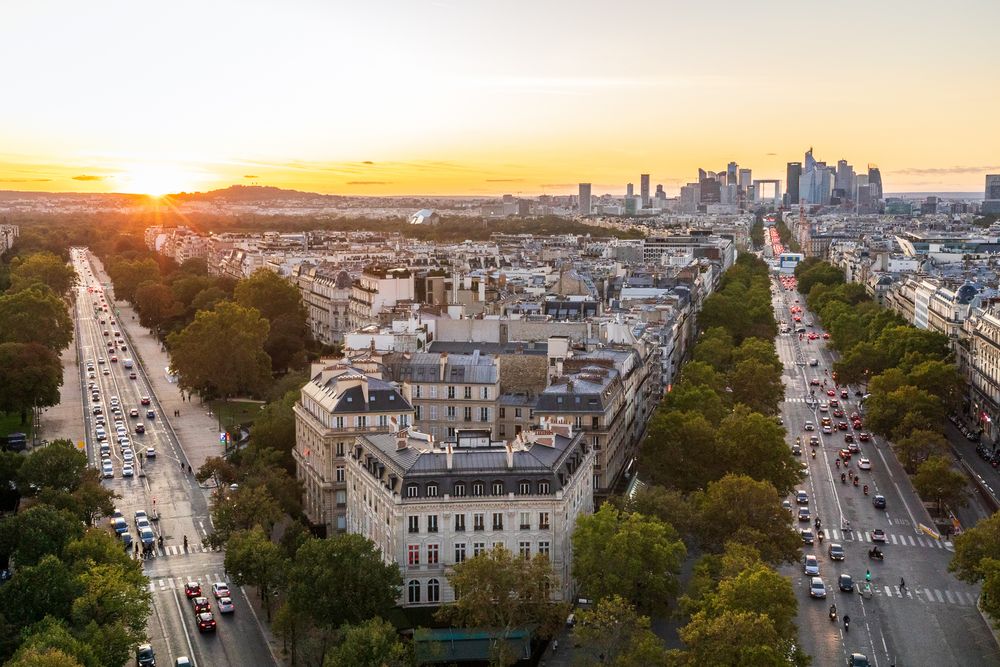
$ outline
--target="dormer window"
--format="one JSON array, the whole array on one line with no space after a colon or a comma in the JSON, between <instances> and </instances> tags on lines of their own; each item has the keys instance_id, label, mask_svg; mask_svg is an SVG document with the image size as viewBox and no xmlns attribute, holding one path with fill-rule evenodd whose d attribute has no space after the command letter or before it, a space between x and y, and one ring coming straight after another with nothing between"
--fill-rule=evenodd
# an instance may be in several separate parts
<instances>
[{"instance_id":1,"label":"dormer window","mask_svg":"<svg viewBox=\"0 0 1000 667\"><path fill-rule=\"evenodd\" d=\"M453 492L456 497L464 497L466 494L466 484L463 482L456 482L453 488Z\"/></svg>"},{"instance_id":2,"label":"dormer window","mask_svg":"<svg viewBox=\"0 0 1000 667\"><path fill-rule=\"evenodd\" d=\"M519 481L518 490L519 495L530 495L531 491L531 485L530 481L526 480Z\"/></svg>"},{"instance_id":3,"label":"dormer window","mask_svg":"<svg viewBox=\"0 0 1000 667\"><path fill-rule=\"evenodd\" d=\"M542 495L546 495L550 493L550 485L549 481L540 481L538 484L538 493Z\"/></svg>"},{"instance_id":4,"label":"dormer window","mask_svg":"<svg viewBox=\"0 0 1000 667\"><path fill-rule=\"evenodd\" d=\"M416 484L408 484L406 488L406 494L407 498L415 498L419 497L419 486Z\"/></svg>"},{"instance_id":5,"label":"dormer window","mask_svg":"<svg viewBox=\"0 0 1000 667\"><path fill-rule=\"evenodd\" d=\"M504 495L504 483L500 480L492 482L492 495L496 496L500 496Z\"/></svg>"},{"instance_id":6,"label":"dormer window","mask_svg":"<svg viewBox=\"0 0 1000 667\"><path fill-rule=\"evenodd\" d=\"M473 482L472 495L475 496L484 496L485 487L484 482L480 481Z\"/></svg>"},{"instance_id":7,"label":"dormer window","mask_svg":"<svg viewBox=\"0 0 1000 667\"><path fill-rule=\"evenodd\" d=\"M438 483L429 483L426 487L426 493L427 497L438 497Z\"/></svg>"}]
</instances>

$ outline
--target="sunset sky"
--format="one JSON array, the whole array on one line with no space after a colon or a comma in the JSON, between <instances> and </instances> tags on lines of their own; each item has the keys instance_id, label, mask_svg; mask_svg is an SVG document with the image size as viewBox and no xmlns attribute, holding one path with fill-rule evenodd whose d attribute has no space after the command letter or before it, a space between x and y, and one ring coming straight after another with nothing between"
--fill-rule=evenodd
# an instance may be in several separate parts
<instances>
[{"instance_id":1,"label":"sunset sky","mask_svg":"<svg viewBox=\"0 0 1000 667\"><path fill-rule=\"evenodd\" d=\"M580 181L594 182L594 193L620 193L644 171L673 194L702 167L716 171L734 159L758 178L784 178L784 164L812 145L819 160L847 159L861 172L869 161L880 165L887 191L979 191L986 172L1000 173L1000 60L996 48L1000 1L852 0L822 4L801 0L690 1L486 0L201 0L194 2L36 0L4 3L0 11L0 58L3 68L0 114L0 190L163 192L205 190L242 182L342 194L413 194L566 193Z\"/></svg>"}]
</instances>

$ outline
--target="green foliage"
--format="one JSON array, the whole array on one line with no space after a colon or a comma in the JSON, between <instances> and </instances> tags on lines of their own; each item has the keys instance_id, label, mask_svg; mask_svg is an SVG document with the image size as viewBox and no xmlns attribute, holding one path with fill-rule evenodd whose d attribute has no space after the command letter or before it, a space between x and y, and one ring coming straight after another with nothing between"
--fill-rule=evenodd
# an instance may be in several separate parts
<instances>
[{"instance_id":1,"label":"green foliage","mask_svg":"<svg viewBox=\"0 0 1000 667\"><path fill-rule=\"evenodd\" d=\"M915 429L906 436L893 443L892 448L907 471L912 474L916 472L918 466L932 456L947 456L949 449L949 444L945 437L938 432L931 430Z\"/></svg>"},{"instance_id":2,"label":"green foliage","mask_svg":"<svg viewBox=\"0 0 1000 667\"><path fill-rule=\"evenodd\" d=\"M703 487L710 481L716 479L724 472L724 464L715 435L715 428L698 412L656 411L647 428L647 434L641 445L640 467L643 479L650 483L689 492Z\"/></svg>"},{"instance_id":3,"label":"green foliage","mask_svg":"<svg viewBox=\"0 0 1000 667\"><path fill-rule=\"evenodd\" d=\"M28 414L35 406L46 407L58 404L60 400L59 388L63 382L62 366L58 355L51 349L39 343L27 343L9 342L0 344L0 411L21 413L21 424L26 424Z\"/></svg>"},{"instance_id":4,"label":"green foliage","mask_svg":"<svg viewBox=\"0 0 1000 667\"><path fill-rule=\"evenodd\" d=\"M893 440L905 438L915 428L929 429L940 428L945 416L944 406L938 397L928 392L909 385L884 393L873 394L867 401L867 421L870 429ZM911 415L915 418L907 419Z\"/></svg>"},{"instance_id":5,"label":"green foliage","mask_svg":"<svg viewBox=\"0 0 1000 667\"><path fill-rule=\"evenodd\" d=\"M632 604L617 594L597 601L592 609L577 611L576 624L572 633L573 643L581 648L575 657L582 658L585 665L609 665L613 667L631 667L637 665L666 665L666 651L658 637L651 632L649 616L640 615Z\"/></svg>"},{"instance_id":6,"label":"green foliage","mask_svg":"<svg viewBox=\"0 0 1000 667\"><path fill-rule=\"evenodd\" d=\"M232 533L260 527L268 534L282 516L281 508L265 487L257 485L241 485L236 491L227 491L217 499L212 509L212 517L215 530L207 539L208 543L214 546L225 545Z\"/></svg>"},{"instance_id":7,"label":"green foliage","mask_svg":"<svg viewBox=\"0 0 1000 667\"><path fill-rule=\"evenodd\" d=\"M717 615L709 615L700 611L679 633L686 646L686 665L750 665L756 667L788 667L786 655L791 650L792 642L780 636L773 622L766 614L750 611L727 611Z\"/></svg>"},{"instance_id":8,"label":"green foliage","mask_svg":"<svg viewBox=\"0 0 1000 667\"><path fill-rule=\"evenodd\" d=\"M572 537L574 551L573 576L588 596L599 598L621 595L644 613L665 613L678 590L677 575L686 554L686 549L673 528L656 518L633 513L626 514L606 504L595 514L578 518ZM615 562L615 568L607 568L610 562Z\"/></svg>"},{"instance_id":9,"label":"green foliage","mask_svg":"<svg viewBox=\"0 0 1000 667\"><path fill-rule=\"evenodd\" d=\"M257 526L249 530L233 533L227 543L225 559L225 568L232 578L233 583L240 585L248 584L256 587L270 622L272 594L283 586L288 566L288 560L278 545L270 541L261 527Z\"/></svg>"},{"instance_id":10,"label":"green foliage","mask_svg":"<svg viewBox=\"0 0 1000 667\"><path fill-rule=\"evenodd\" d=\"M830 264L820 261L811 264L811 257L797 266L795 272L798 290L802 294L811 295L811 290L817 285L838 285L844 283L844 276L842 270Z\"/></svg>"},{"instance_id":11,"label":"green foliage","mask_svg":"<svg viewBox=\"0 0 1000 667\"><path fill-rule=\"evenodd\" d=\"M246 393L252 394L262 392L270 380L270 359L264 349L270 326L257 310L229 302L222 302L211 311L199 311L194 321L181 331L170 334L168 338L173 368L177 371L181 388L196 391L205 398L228 397Z\"/></svg>"},{"instance_id":12,"label":"green foliage","mask_svg":"<svg viewBox=\"0 0 1000 667\"><path fill-rule=\"evenodd\" d=\"M773 420L742 406L738 407L722 421L716 433L716 446L714 450L724 464L727 471L769 483L781 496L789 493L800 480L800 467L785 442L785 430Z\"/></svg>"},{"instance_id":13,"label":"green foliage","mask_svg":"<svg viewBox=\"0 0 1000 667\"><path fill-rule=\"evenodd\" d=\"M99 665L92 649L87 642L79 639L72 634L66 624L52 616L47 616L43 620L27 629L25 633L25 638L14 659L14 665L22 657L33 652L42 653L52 650L57 650L74 659L80 664L86 667L98 667Z\"/></svg>"},{"instance_id":14,"label":"green foliage","mask_svg":"<svg viewBox=\"0 0 1000 667\"><path fill-rule=\"evenodd\" d=\"M932 456L918 466L913 482L915 488L922 498L937 501L939 514L945 505L958 507L967 505L967 480L963 474L953 469L950 460L943 456Z\"/></svg>"},{"instance_id":15,"label":"green foliage","mask_svg":"<svg viewBox=\"0 0 1000 667\"><path fill-rule=\"evenodd\" d=\"M1000 558L1000 512L996 512L955 537L954 544L955 552L948 569L960 579L971 584L976 584L983 580L990 572L985 566L987 560ZM1000 618L1000 614L994 614L995 618ZM998 598L994 603L1000 603Z\"/></svg>"},{"instance_id":16,"label":"green foliage","mask_svg":"<svg viewBox=\"0 0 1000 667\"><path fill-rule=\"evenodd\" d=\"M729 382L733 403L746 405L752 411L765 415L772 415L778 413L778 407L784 396L784 385L781 380L781 370L755 358L748 358L736 362L729 374Z\"/></svg>"},{"instance_id":17,"label":"green foliage","mask_svg":"<svg viewBox=\"0 0 1000 667\"><path fill-rule=\"evenodd\" d=\"M134 304L136 299L136 291L141 284L150 281L156 283L161 282L161 273L160 266L155 258L148 257L140 259L134 259L114 258L106 263L107 272L112 281L116 298L125 300Z\"/></svg>"},{"instance_id":18,"label":"green foliage","mask_svg":"<svg viewBox=\"0 0 1000 667\"><path fill-rule=\"evenodd\" d=\"M404 667L409 664L406 646L400 641L399 636L392 624L380 618L376 617L357 625L345 625L340 629L341 643L329 653L323 663L324 667Z\"/></svg>"},{"instance_id":19,"label":"green foliage","mask_svg":"<svg viewBox=\"0 0 1000 667\"><path fill-rule=\"evenodd\" d=\"M25 627L38 622L50 615L55 618L69 618L75 598L79 593L79 586L66 564L57 555L49 554L30 564L24 563L18 568L15 576L0 589L0 606L4 611L7 620L20 627Z\"/></svg>"},{"instance_id":20,"label":"green foliage","mask_svg":"<svg viewBox=\"0 0 1000 667\"><path fill-rule=\"evenodd\" d=\"M68 492L74 492L83 480L87 465L86 454L76 448L70 440L56 440L48 445L32 450L25 460L20 469L21 488L25 489L32 485L43 491L49 489Z\"/></svg>"},{"instance_id":21,"label":"green foliage","mask_svg":"<svg viewBox=\"0 0 1000 667\"><path fill-rule=\"evenodd\" d=\"M732 335L725 329L721 327L713 327L703 332L693 352L693 357L695 361L703 362L713 367L716 371L723 373L729 368L734 350Z\"/></svg>"},{"instance_id":22,"label":"green foliage","mask_svg":"<svg viewBox=\"0 0 1000 667\"><path fill-rule=\"evenodd\" d=\"M0 343L39 343L57 352L67 348L72 339L73 325L64 302L46 286L37 283L19 291L0 294Z\"/></svg>"},{"instance_id":23,"label":"green foliage","mask_svg":"<svg viewBox=\"0 0 1000 667\"><path fill-rule=\"evenodd\" d=\"M60 558L66 544L82 535L83 527L78 518L64 510L58 510L46 504L38 504L7 519L0 523L0 553L9 553L20 566L34 565L50 554Z\"/></svg>"},{"instance_id":24,"label":"green foliage","mask_svg":"<svg viewBox=\"0 0 1000 667\"><path fill-rule=\"evenodd\" d=\"M295 285L269 270L259 269L250 277L238 282L234 292L234 300L243 307L256 309L270 324L268 337L264 347L271 359L272 370L283 371L291 367L300 367L305 361L305 348L310 336L306 310L302 302L300 291Z\"/></svg>"},{"instance_id":25,"label":"green foliage","mask_svg":"<svg viewBox=\"0 0 1000 667\"><path fill-rule=\"evenodd\" d=\"M145 281L136 288L134 302L139 315L139 320L141 325L155 331L158 330L170 320L181 314L183 307L176 299L172 290L167 286L161 283L152 281Z\"/></svg>"},{"instance_id":26,"label":"green foliage","mask_svg":"<svg viewBox=\"0 0 1000 667\"><path fill-rule=\"evenodd\" d=\"M67 263L64 259L50 252L43 251L30 254L24 257L17 257L11 262L10 269L11 291L18 291L37 283L47 286L54 294L63 295L76 283L76 274L72 266Z\"/></svg>"},{"instance_id":27,"label":"green foliage","mask_svg":"<svg viewBox=\"0 0 1000 667\"><path fill-rule=\"evenodd\" d=\"M696 527L694 510L683 494L679 491L661 486L647 486L643 485L637 492L625 500L619 499L617 505L627 513L635 513L656 518L666 524L673 526L687 540L696 533Z\"/></svg>"},{"instance_id":28,"label":"green foliage","mask_svg":"<svg viewBox=\"0 0 1000 667\"><path fill-rule=\"evenodd\" d=\"M265 405L255 420L252 428L250 447L256 449L267 448L280 453L282 465L290 472L295 472L294 463L291 453L295 445L295 416L293 408L301 393L297 390L288 391L282 398Z\"/></svg>"}]
</instances>

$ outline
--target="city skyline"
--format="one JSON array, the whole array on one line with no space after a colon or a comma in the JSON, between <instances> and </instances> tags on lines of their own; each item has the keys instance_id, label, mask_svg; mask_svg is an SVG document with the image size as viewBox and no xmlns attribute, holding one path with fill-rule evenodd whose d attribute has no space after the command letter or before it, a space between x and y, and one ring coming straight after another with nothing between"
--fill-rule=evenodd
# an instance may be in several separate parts
<instances>
[{"instance_id":1,"label":"city skyline","mask_svg":"<svg viewBox=\"0 0 1000 667\"><path fill-rule=\"evenodd\" d=\"M598 192L620 193L643 172L674 197L700 166L717 171L732 161L753 168L754 177L784 179L787 164L813 145L829 162L878 163L889 192L979 191L985 174L1000 170L1000 136L987 131L1000 94L991 81L989 28L1000 18L1000 5L963 2L949 8L945 23L930 2L910 2L905 13L855 0L822 17L797 3L776 1L734 21L720 21L721 10L738 10L739 2L677 8L633 1L614 6L614 15L637 17L626 31L607 31L609 7L598 3L520 3L384 2L376 6L277 5L271 2L178 3L169 14L119 1L97 9L56 1L7 7L0 25L0 55L19 64L5 75L12 102L0 109L0 190L155 193L206 190L242 183L337 194L406 195L572 194L584 180ZM810 52L840 49L844 66L817 77ZM933 90L930 81L948 81L948 91L975 91L975 105L959 104L952 93Z\"/></svg>"}]
</instances>

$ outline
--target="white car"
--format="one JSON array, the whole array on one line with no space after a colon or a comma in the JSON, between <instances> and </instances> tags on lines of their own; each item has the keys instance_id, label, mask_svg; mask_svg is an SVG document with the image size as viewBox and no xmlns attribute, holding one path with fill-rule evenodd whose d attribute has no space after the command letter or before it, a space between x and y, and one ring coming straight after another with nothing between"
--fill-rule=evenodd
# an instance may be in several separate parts
<instances>
[{"instance_id":1,"label":"white car","mask_svg":"<svg viewBox=\"0 0 1000 667\"><path fill-rule=\"evenodd\" d=\"M871 470L871 464L870 460L866 457L861 456L859 460L858 465L860 470Z\"/></svg>"},{"instance_id":2,"label":"white car","mask_svg":"<svg viewBox=\"0 0 1000 667\"><path fill-rule=\"evenodd\" d=\"M831 435L832 433L832 426L828 425L824 425L822 428L822 432L827 435Z\"/></svg>"},{"instance_id":3,"label":"white car","mask_svg":"<svg viewBox=\"0 0 1000 667\"><path fill-rule=\"evenodd\" d=\"M234 606L231 597L225 596L218 599L217 606L219 613L234 613Z\"/></svg>"},{"instance_id":4,"label":"white car","mask_svg":"<svg viewBox=\"0 0 1000 667\"><path fill-rule=\"evenodd\" d=\"M122 471L123 477L132 477L134 473L134 470L130 462L123 465Z\"/></svg>"},{"instance_id":5,"label":"white car","mask_svg":"<svg viewBox=\"0 0 1000 667\"><path fill-rule=\"evenodd\" d=\"M113 478L114 476L113 467L110 461L110 459L102 464L102 473L104 478Z\"/></svg>"},{"instance_id":6,"label":"white car","mask_svg":"<svg viewBox=\"0 0 1000 667\"><path fill-rule=\"evenodd\" d=\"M813 576L810 581L810 585L809 596L815 598L826 598L826 590L825 585L821 578L817 576Z\"/></svg>"},{"instance_id":7,"label":"white car","mask_svg":"<svg viewBox=\"0 0 1000 667\"><path fill-rule=\"evenodd\" d=\"M824 413L829 411L829 404L824 402L820 404L818 408L820 412Z\"/></svg>"},{"instance_id":8,"label":"white car","mask_svg":"<svg viewBox=\"0 0 1000 667\"><path fill-rule=\"evenodd\" d=\"M811 421L806 421L804 425L804 430L807 431L813 431L815 430L815 426L813 422Z\"/></svg>"},{"instance_id":9,"label":"white car","mask_svg":"<svg viewBox=\"0 0 1000 667\"><path fill-rule=\"evenodd\" d=\"M230 590L228 584L224 582L216 582L212 584L212 591L215 598L219 599L223 597L230 597Z\"/></svg>"},{"instance_id":10,"label":"white car","mask_svg":"<svg viewBox=\"0 0 1000 667\"><path fill-rule=\"evenodd\" d=\"M811 576L819 576L819 565L817 557L815 555L809 554L804 557L804 574Z\"/></svg>"}]
</instances>

